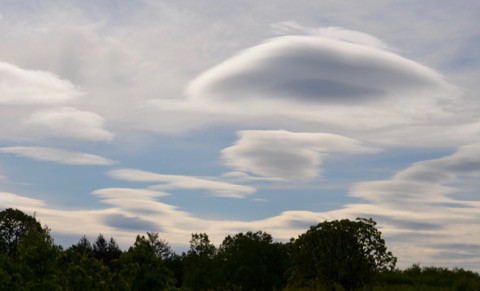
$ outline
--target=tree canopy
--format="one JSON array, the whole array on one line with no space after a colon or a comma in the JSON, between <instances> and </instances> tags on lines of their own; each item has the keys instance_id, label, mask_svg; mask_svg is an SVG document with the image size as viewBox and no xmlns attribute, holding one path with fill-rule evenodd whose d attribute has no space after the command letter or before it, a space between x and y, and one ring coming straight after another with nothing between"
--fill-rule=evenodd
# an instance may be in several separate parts
<instances>
[{"instance_id":1,"label":"tree canopy","mask_svg":"<svg viewBox=\"0 0 480 291\"><path fill-rule=\"evenodd\" d=\"M77 243L64 250L54 242L47 227L42 227L36 218L14 209L0 210L0 290L199 290L334 290L347 290L359 288L374 290L457 290L479 290L480 278L477 273L460 269L451 270L443 268L413 266L403 271L395 269L396 258L388 251L375 222L370 219L324 221L312 227L304 233L286 243L275 242L270 234L260 231L228 235L217 248L206 233L192 233L189 251L177 255L165 240L161 239L159 233L153 232L137 236L134 244L125 251L120 249L114 238L106 239L101 233L92 244L85 235Z\"/></svg>"},{"instance_id":2,"label":"tree canopy","mask_svg":"<svg viewBox=\"0 0 480 291\"><path fill-rule=\"evenodd\" d=\"M347 290L365 285L372 281L375 274L381 271L394 270L397 259L387 249L384 241L381 237L381 232L375 228L376 223L371 219L357 218L356 221L346 220L324 221L311 228L292 242L294 263L291 269L291 280L304 284L316 281L322 282L328 286L332 286L336 283L341 285Z\"/></svg>"}]
</instances>

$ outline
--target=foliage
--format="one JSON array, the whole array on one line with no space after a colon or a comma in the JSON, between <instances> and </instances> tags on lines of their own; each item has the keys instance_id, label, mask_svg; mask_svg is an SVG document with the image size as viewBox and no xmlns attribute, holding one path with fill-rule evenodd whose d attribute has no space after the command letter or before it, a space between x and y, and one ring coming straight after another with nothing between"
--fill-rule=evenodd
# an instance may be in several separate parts
<instances>
[{"instance_id":1,"label":"foliage","mask_svg":"<svg viewBox=\"0 0 480 291\"><path fill-rule=\"evenodd\" d=\"M215 246L211 243L207 234L203 233L198 234L196 233L191 235L190 245L190 249L184 259L184 276L183 280L185 286L194 290L204 290L216 288L216 274L217 274L215 258L217 251Z\"/></svg>"},{"instance_id":2,"label":"foliage","mask_svg":"<svg viewBox=\"0 0 480 291\"><path fill-rule=\"evenodd\" d=\"M101 261L112 269L114 265L114 261L120 258L122 252L114 239L111 237L108 243L102 234L100 234L97 238L93 245L93 254L96 259Z\"/></svg>"},{"instance_id":3,"label":"foliage","mask_svg":"<svg viewBox=\"0 0 480 291\"><path fill-rule=\"evenodd\" d=\"M240 288L244 290L268 290L281 287L283 274L281 253L279 248L279 244L274 243L270 234L260 231L254 232L240 233L233 236L227 236L220 246L218 254L219 260L221 266L221 277L223 281L223 287L228 288Z\"/></svg>"},{"instance_id":4,"label":"foliage","mask_svg":"<svg viewBox=\"0 0 480 291\"><path fill-rule=\"evenodd\" d=\"M134 246L129 248L129 250L122 257L122 266L121 273L128 285L128 288L134 290L163 290L169 287L173 287L175 284L172 271L168 270L162 260L162 253L158 251L157 246L161 244L159 240L150 235L148 239L143 236L137 236Z\"/></svg>"},{"instance_id":5,"label":"foliage","mask_svg":"<svg viewBox=\"0 0 480 291\"><path fill-rule=\"evenodd\" d=\"M36 220L34 217L28 215L17 209L8 208L0 212L0 253L5 253L10 256L15 256L20 238L24 237L31 231L40 231L42 227Z\"/></svg>"},{"instance_id":6,"label":"foliage","mask_svg":"<svg viewBox=\"0 0 480 291\"><path fill-rule=\"evenodd\" d=\"M355 221L345 220L326 221L313 226L296 240L292 242L293 264L289 271L291 284L308 285L313 281L317 280L329 286L339 284L347 290L363 286L372 282L375 274L381 271L393 270L397 259L386 249L385 242L381 237L381 233L375 228L376 223L371 219L359 218Z\"/></svg>"},{"instance_id":7,"label":"foliage","mask_svg":"<svg viewBox=\"0 0 480 291\"><path fill-rule=\"evenodd\" d=\"M378 290L383 290L392 289L392 286L399 290L442 290L480 290L480 277L477 273L459 268L450 269L432 266L422 267L418 264L415 264L404 270L397 270L379 273L377 276L377 281L379 285Z\"/></svg>"},{"instance_id":8,"label":"foliage","mask_svg":"<svg viewBox=\"0 0 480 291\"><path fill-rule=\"evenodd\" d=\"M297 238L285 243L274 242L271 235L262 231L241 233L226 237L217 249L206 233L192 233L188 252L181 255L175 254L165 240L160 239L158 233L149 232L144 236L137 236L135 243L124 253L113 238L107 240L101 233L93 244L84 236L75 244L65 250L55 244L47 227L43 227L35 218L15 209L6 209L0 212L0 290L226 290L347 290L351 289L370 290L480 290L480 276L476 273L462 269L451 269L415 265L402 271L394 268L396 259L386 248L380 232L375 228L375 222L370 219L344 220L318 223Z\"/></svg>"}]
</instances>

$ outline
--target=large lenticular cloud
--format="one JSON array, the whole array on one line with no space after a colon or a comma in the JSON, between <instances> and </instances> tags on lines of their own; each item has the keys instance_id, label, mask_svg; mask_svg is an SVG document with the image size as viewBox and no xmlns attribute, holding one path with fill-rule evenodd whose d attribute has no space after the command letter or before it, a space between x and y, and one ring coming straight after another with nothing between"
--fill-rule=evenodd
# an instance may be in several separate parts
<instances>
[{"instance_id":1,"label":"large lenticular cloud","mask_svg":"<svg viewBox=\"0 0 480 291\"><path fill-rule=\"evenodd\" d=\"M186 90L191 101L203 105L207 104L238 112L247 110L251 113L268 114L286 114L304 119L347 125L377 125L380 119L384 125L409 123L413 120L424 120L448 115L446 108L458 94L456 89L444 81L442 77L433 70L382 48L319 36L285 36L272 39L264 43L246 50L204 73L194 80ZM345 122L345 116L355 119L355 123Z\"/></svg>"}]
</instances>

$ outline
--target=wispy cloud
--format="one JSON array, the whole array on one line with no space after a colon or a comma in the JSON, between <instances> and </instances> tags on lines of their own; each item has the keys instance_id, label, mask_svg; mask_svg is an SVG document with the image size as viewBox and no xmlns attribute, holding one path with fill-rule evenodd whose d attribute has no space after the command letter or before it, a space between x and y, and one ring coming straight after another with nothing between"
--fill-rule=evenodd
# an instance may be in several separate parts
<instances>
[{"instance_id":1,"label":"wispy cloud","mask_svg":"<svg viewBox=\"0 0 480 291\"><path fill-rule=\"evenodd\" d=\"M108 175L113 178L123 180L137 182L161 182L162 184L149 186L149 188L155 190L193 189L197 189L206 190L213 196L233 198L244 198L252 194L256 191L254 187L230 183L210 178L199 177L179 175L168 175L155 173L133 169L121 169L108 172Z\"/></svg>"},{"instance_id":2,"label":"wispy cloud","mask_svg":"<svg viewBox=\"0 0 480 291\"><path fill-rule=\"evenodd\" d=\"M20 146L15 147L4 147L0 148L0 153L6 153L41 161L49 161L62 164L77 165L111 165L116 162L100 156L86 153L72 152L54 148L44 147Z\"/></svg>"},{"instance_id":3,"label":"wispy cloud","mask_svg":"<svg viewBox=\"0 0 480 291\"><path fill-rule=\"evenodd\" d=\"M29 208L42 207L46 205L43 201L26 197L11 193L5 192L0 192L0 204L2 208L8 208L6 207L17 208Z\"/></svg>"}]
</instances>

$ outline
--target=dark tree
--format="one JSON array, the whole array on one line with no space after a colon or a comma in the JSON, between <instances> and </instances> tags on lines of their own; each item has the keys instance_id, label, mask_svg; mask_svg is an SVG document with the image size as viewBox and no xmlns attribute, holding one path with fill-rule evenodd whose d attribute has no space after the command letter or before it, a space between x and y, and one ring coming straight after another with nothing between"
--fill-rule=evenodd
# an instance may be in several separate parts
<instances>
[{"instance_id":1,"label":"dark tree","mask_svg":"<svg viewBox=\"0 0 480 291\"><path fill-rule=\"evenodd\" d=\"M79 241L77 244L71 246L70 248L71 250L79 253L86 254L89 256L93 256L93 249L92 245L86 236L84 235Z\"/></svg>"},{"instance_id":2,"label":"dark tree","mask_svg":"<svg viewBox=\"0 0 480 291\"><path fill-rule=\"evenodd\" d=\"M184 270L184 284L185 286L194 290L201 290L214 289L216 286L216 274L219 273L215 269L215 265L216 247L211 243L207 234L205 233L193 233L190 242L190 249L185 257Z\"/></svg>"},{"instance_id":3,"label":"dark tree","mask_svg":"<svg viewBox=\"0 0 480 291\"><path fill-rule=\"evenodd\" d=\"M33 217L28 215L17 209L8 208L0 212L0 253L4 253L10 256L15 256L17 251L17 247L19 242L22 237L24 237L31 231L37 232L42 230L41 224Z\"/></svg>"},{"instance_id":4,"label":"dark tree","mask_svg":"<svg viewBox=\"0 0 480 291\"><path fill-rule=\"evenodd\" d=\"M235 234L233 237L227 236L220 246L218 254L219 264L223 282L223 288L240 288L244 290L265 290L280 289L282 286L283 266L280 248L280 244L273 242L271 235L261 231Z\"/></svg>"},{"instance_id":5,"label":"dark tree","mask_svg":"<svg viewBox=\"0 0 480 291\"><path fill-rule=\"evenodd\" d=\"M103 263L111 268L113 267L113 261L119 259L122 252L119 247L115 240L111 237L109 241L107 241L101 233L97 238L93 245L93 251L94 257L98 260L102 261Z\"/></svg>"},{"instance_id":6,"label":"dark tree","mask_svg":"<svg viewBox=\"0 0 480 291\"><path fill-rule=\"evenodd\" d=\"M85 236L83 236L78 243L73 245L61 254L58 260L58 262L62 271L62 286L69 290L101 290L107 288L111 280L111 276L108 269L101 260L98 260L94 257L93 248L91 244Z\"/></svg>"},{"instance_id":7,"label":"dark tree","mask_svg":"<svg viewBox=\"0 0 480 291\"><path fill-rule=\"evenodd\" d=\"M106 239L104 238L103 234L99 234L99 235L93 245L93 252L96 259L104 261L103 260L106 258L107 254L108 244Z\"/></svg>"},{"instance_id":8,"label":"dark tree","mask_svg":"<svg viewBox=\"0 0 480 291\"><path fill-rule=\"evenodd\" d=\"M151 232L147 232L147 242L153 250L156 256L164 260L173 255L173 253L170 246L164 239L160 239L158 233Z\"/></svg>"},{"instance_id":9,"label":"dark tree","mask_svg":"<svg viewBox=\"0 0 480 291\"><path fill-rule=\"evenodd\" d=\"M20 274L22 279L18 282L22 289L31 290L54 290L60 288L60 271L57 264L57 258L60 254L61 248L55 245L48 228L43 228L38 231L30 231L19 240L17 252L18 259L16 262Z\"/></svg>"},{"instance_id":10,"label":"dark tree","mask_svg":"<svg viewBox=\"0 0 480 291\"><path fill-rule=\"evenodd\" d=\"M175 280L171 271L167 269L161 257L162 252L158 252L157 246L162 245L162 241L155 239L150 235L148 239L143 236L137 236L134 246L130 248L127 252L122 255L121 262L122 266L120 278L125 281L126 287L131 290L164 290L173 287L175 284Z\"/></svg>"},{"instance_id":11,"label":"dark tree","mask_svg":"<svg viewBox=\"0 0 480 291\"><path fill-rule=\"evenodd\" d=\"M104 262L111 268L113 267L115 261L119 259L122 253L122 252L118 244L114 239L115 238L111 237L108 243L107 250L107 255Z\"/></svg>"},{"instance_id":12,"label":"dark tree","mask_svg":"<svg viewBox=\"0 0 480 291\"><path fill-rule=\"evenodd\" d=\"M379 231L375 227L376 223L371 219L357 218L357 221L344 220L326 221L312 227L292 243L293 251L293 265L289 273L291 282L295 282L300 285L307 285L313 282L320 282L328 287L339 283L347 290L363 286L371 282L375 274L382 271L395 269L396 259L387 249Z\"/></svg>"},{"instance_id":13,"label":"dark tree","mask_svg":"<svg viewBox=\"0 0 480 291\"><path fill-rule=\"evenodd\" d=\"M175 281L176 281L175 286L178 288L182 287L184 284L183 280L184 276L184 264L186 255L184 252L180 255L174 253L170 256L164 260L165 265L173 274Z\"/></svg>"}]
</instances>

